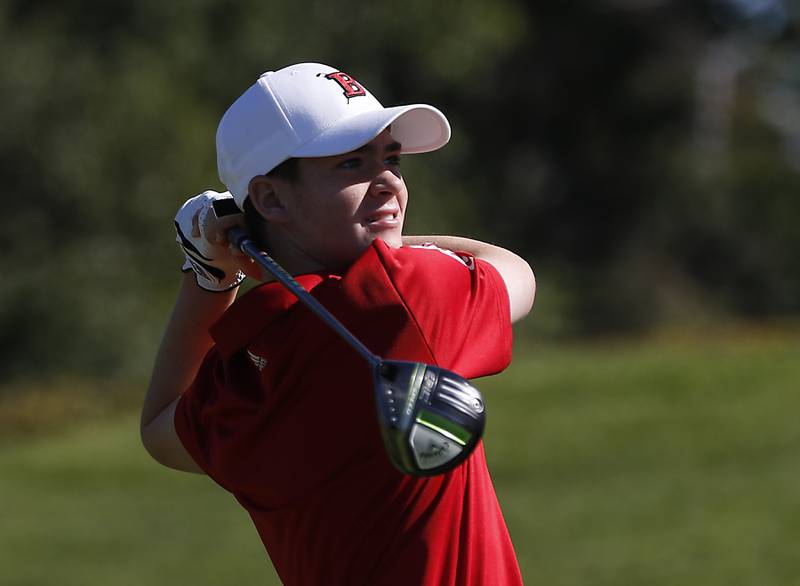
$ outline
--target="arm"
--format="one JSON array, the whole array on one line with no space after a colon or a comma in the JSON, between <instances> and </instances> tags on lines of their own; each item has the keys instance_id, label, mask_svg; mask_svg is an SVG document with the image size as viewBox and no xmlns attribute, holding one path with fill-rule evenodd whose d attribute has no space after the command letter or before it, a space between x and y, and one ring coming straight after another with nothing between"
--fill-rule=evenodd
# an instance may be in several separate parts
<instances>
[{"instance_id":1,"label":"arm","mask_svg":"<svg viewBox=\"0 0 800 586\"><path fill-rule=\"evenodd\" d=\"M523 259L514 253L500 247L472 239L454 236L434 235L436 236L403 236L403 245L418 245L431 243L441 248L453 251L463 251L489 263L499 272L506 286L510 302L510 311L512 323L521 319L529 313L533 305L536 288L535 277L529 264Z\"/></svg>"},{"instance_id":2,"label":"arm","mask_svg":"<svg viewBox=\"0 0 800 586\"><path fill-rule=\"evenodd\" d=\"M213 344L208 329L234 301L237 289L220 293L214 293L203 290L196 283L194 273L186 273L172 314L159 348L141 415L141 436L143 444L154 459L168 467L194 472L202 472L185 449L177 434L174 424L174 413L179 398L192 382L204 357Z\"/></svg>"},{"instance_id":3,"label":"arm","mask_svg":"<svg viewBox=\"0 0 800 586\"><path fill-rule=\"evenodd\" d=\"M213 344L208 330L235 300L237 290L247 267L241 263L242 253L237 254L228 247L224 237L226 229L241 222L241 214L227 211L218 219L214 202L232 202L230 194L207 191L184 202L175 218L177 241L185 253L184 270L193 269L185 274L174 310L163 337L158 351L141 415L140 430L142 442L153 458L166 466L192 472L202 472L185 449L175 429L174 418L179 398L192 383L204 358Z\"/></svg>"}]
</instances>

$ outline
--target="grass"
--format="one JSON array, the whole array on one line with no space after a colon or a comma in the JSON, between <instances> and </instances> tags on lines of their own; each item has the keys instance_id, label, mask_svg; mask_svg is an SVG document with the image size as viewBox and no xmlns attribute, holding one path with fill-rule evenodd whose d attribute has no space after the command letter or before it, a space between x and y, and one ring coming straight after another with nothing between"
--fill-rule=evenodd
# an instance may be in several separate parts
<instances>
[{"instance_id":1,"label":"grass","mask_svg":"<svg viewBox=\"0 0 800 586\"><path fill-rule=\"evenodd\" d=\"M130 415L104 422L97 421L54 435L18 444L6 443L0 449L0 469L4 471L0 491L3 512L0 522L0 581L4 586L43 585L63 586L188 584L201 585L268 583L274 573L244 511L239 510L226 493L205 477L178 473L156 466L138 445L138 420Z\"/></svg>"},{"instance_id":2,"label":"grass","mask_svg":"<svg viewBox=\"0 0 800 586\"><path fill-rule=\"evenodd\" d=\"M485 385L489 411L500 423L488 429L487 448L493 474L527 581L542 584L643 585L734 584L771 585L795 584L800 571L796 547L800 529L800 430L796 415L800 408L800 338L778 336L706 341L676 340L622 347L580 347L569 350L547 350L515 364L509 375Z\"/></svg>"},{"instance_id":3,"label":"grass","mask_svg":"<svg viewBox=\"0 0 800 586\"><path fill-rule=\"evenodd\" d=\"M520 349L509 372L479 382L488 403L487 458L527 583L552 585L791 585L800 575L796 544L800 536L800 427L795 423L800 406L800 335L749 335ZM0 434L0 583L8 586L130 584L269 584L278 582L246 514L208 478L171 472L152 463L138 445L136 417L123 410L106 412L49 433Z\"/></svg>"}]
</instances>

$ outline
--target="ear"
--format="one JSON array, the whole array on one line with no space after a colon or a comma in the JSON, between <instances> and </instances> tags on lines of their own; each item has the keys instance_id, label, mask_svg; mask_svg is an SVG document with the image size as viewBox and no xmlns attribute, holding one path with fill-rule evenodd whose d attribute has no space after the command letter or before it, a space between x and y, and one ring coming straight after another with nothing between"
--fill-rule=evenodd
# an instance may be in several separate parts
<instances>
[{"instance_id":1,"label":"ear","mask_svg":"<svg viewBox=\"0 0 800 586\"><path fill-rule=\"evenodd\" d=\"M278 182L265 175L259 175L251 179L248 188L249 197L254 207L263 218L269 222L276 223L285 223L288 219L287 210L281 197Z\"/></svg>"}]
</instances>

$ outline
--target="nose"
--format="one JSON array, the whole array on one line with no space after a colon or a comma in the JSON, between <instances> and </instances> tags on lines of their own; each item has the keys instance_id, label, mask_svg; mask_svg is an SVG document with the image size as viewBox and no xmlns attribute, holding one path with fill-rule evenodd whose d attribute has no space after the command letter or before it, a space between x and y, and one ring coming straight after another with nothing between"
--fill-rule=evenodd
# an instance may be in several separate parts
<instances>
[{"instance_id":1,"label":"nose","mask_svg":"<svg viewBox=\"0 0 800 586\"><path fill-rule=\"evenodd\" d=\"M376 196L388 197L397 196L402 190L402 178L398 172L388 167L383 167L374 177L370 186L370 193Z\"/></svg>"}]
</instances>

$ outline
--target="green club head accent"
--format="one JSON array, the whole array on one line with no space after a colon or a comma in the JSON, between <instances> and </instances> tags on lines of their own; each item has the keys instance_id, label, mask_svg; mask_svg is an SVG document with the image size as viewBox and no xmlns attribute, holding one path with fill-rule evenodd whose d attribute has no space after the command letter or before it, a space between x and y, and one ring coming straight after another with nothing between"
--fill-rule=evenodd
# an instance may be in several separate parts
<instances>
[{"instance_id":1,"label":"green club head accent","mask_svg":"<svg viewBox=\"0 0 800 586\"><path fill-rule=\"evenodd\" d=\"M381 430L387 451L393 464L404 473L416 476L432 476L450 470L468 458L482 435L485 425L485 407L479 391L463 377L441 368L420 363L384 360L375 372L375 396Z\"/></svg>"}]
</instances>

